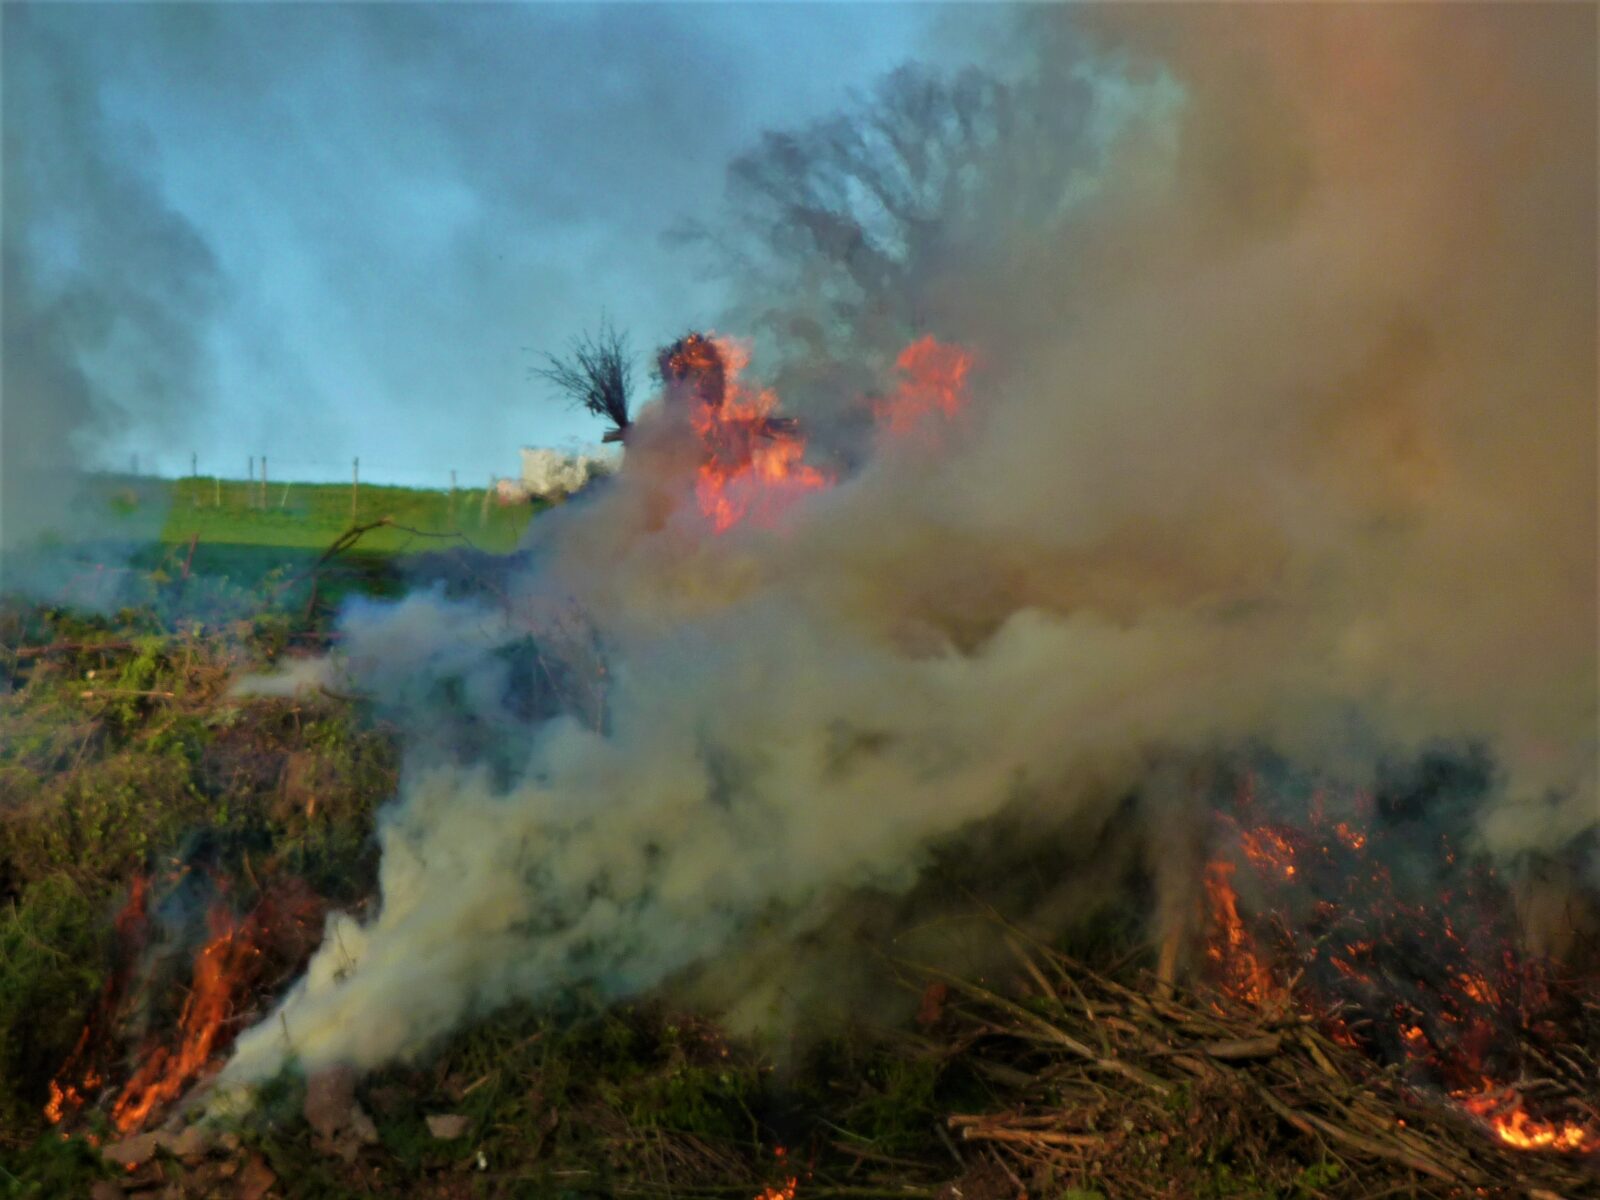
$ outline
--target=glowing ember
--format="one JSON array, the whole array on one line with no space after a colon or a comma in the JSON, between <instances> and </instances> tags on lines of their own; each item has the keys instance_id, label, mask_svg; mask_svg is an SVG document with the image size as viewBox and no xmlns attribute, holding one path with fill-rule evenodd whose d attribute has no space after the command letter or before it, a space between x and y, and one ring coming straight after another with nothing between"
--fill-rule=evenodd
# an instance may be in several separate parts
<instances>
[{"instance_id":1,"label":"glowing ember","mask_svg":"<svg viewBox=\"0 0 1600 1200\"><path fill-rule=\"evenodd\" d=\"M754 1200L795 1200L798 1186L798 1176L788 1176L782 1186L770 1186L765 1188L752 1199ZM774 1149L774 1155L780 1165L784 1165L787 1153L785 1147L779 1146Z\"/></svg>"},{"instance_id":2,"label":"glowing ember","mask_svg":"<svg viewBox=\"0 0 1600 1200\"><path fill-rule=\"evenodd\" d=\"M1294 864L1295 850L1293 843L1280 831L1267 826L1245 831L1240 837L1240 847L1257 868L1271 874L1276 874L1287 880L1294 877L1296 869Z\"/></svg>"},{"instance_id":3,"label":"glowing ember","mask_svg":"<svg viewBox=\"0 0 1600 1200\"><path fill-rule=\"evenodd\" d=\"M1209 929L1206 952L1212 979L1225 994L1255 1007L1286 1005L1291 998L1319 1017L1332 1039L1402 1068L1415 1086L1434 1095L1445 1093L1482 1122L1504 1144L1518 1149L1583 1153L1600 1151L1600 1129L1571 1120L1531 1114L1515 1089L1495 1084L1486 1074L1515 1072L1521 1037L1533 1037L1554 995L1549 965L1516 954L1504 891L1487 867L1458 866L1455 852L1442 836L1433 845L1440 867L1431 873L1418 870L1415 834L1349 820L1327 821L1320 793L1297 824L1261 819L1252 783L1242 788L1230 814L1221 817L1227 856L1207 865L1204 881ZM1448 878L1451 886L1431 897L1406 895L1396 879ZM1263 898L1264 913L1244 910L1235 882L1241 865L1250 870L1249 896ZM1370 797L1357 796L1356 813L1371 812Z\"/></svg>"}]
</instances>

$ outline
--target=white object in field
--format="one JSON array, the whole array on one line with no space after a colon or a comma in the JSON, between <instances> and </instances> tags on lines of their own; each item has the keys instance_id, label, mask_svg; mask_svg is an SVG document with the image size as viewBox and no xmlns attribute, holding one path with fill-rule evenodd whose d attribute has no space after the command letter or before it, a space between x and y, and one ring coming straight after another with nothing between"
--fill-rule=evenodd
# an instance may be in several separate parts
<instances>
[{"instance_id":1,"label":"white object in field","mask_svg":"<svg viewBox=\"0 0 1600 1200\"><path fill-rule=\"evenodd\" d=\"M531 497L530 491L520 480L508 478L500 478L495 481L494 495L497 503L503 506L515 505L527 502Z\"/></svg>"},{"instance_id":2,"label":"white object in field","mask_svg":"<svg viewBox=\"0 0 1600 1200\"><path fill-rule=\"evenodd\" d=\"M618 467L620 458L617 452L596 447L587 449L565 450L542 447L524 447L520 450L522 463L521 483L530 496L555 497L570 495L598 476L612 474Z\"/></svg>"}]
</instances>

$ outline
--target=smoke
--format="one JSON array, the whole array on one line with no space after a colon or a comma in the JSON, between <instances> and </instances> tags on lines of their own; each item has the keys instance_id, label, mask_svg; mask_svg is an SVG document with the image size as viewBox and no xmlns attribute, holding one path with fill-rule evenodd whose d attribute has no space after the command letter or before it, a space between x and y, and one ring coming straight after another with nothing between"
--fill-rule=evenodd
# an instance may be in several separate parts
<instances>
[{"instance_id":1,"label":"smoke","mask_svg":"<svg viewBox=\"0 0 1600 1200\"><path fill-rule=\"evenodd\" d=\"M335 916L307 975L238 1046L223 1081L258 1081L285 1063L374 1065L421 1049L464 1018L516 997L635 993L741 943L780 943L818 929L852 889L908 890L939 846L1004 812L1070 816L1086 854L1107 822L1131 819L1116 799L1153 778L1140 817L1157 846L1194 801L1182 765L1220 747L1269 742L1305 768L1371 781L1385 755L1444 737L1482 740L1501 764L1482 844L1498 852L1561 844L1595 824L1594 17L1573 8L1232 7L1036 11L1023 18L1037 77L992 111L1084 81L1077 120L1105 129L1045 218L1000 221L993 237L930 239L920 268L895 282L920 329L973 347L968 408L924 437L861 433L863 465L771 521L711 534L654 408L644 412L618 478L533 522L522 575L497 603L425 594L347 614L344 670L408 733L402 792L380 819L382 907L368 922ZM949 194L971 230L1016 200L1005 170L986 188L980 155ZM839 282L820 269L766 296L767 312L825 313ZM1042 121L1006 118L974 144L1019 165ZM561 715L518 708L531 663L550 666ZM897 387L893 366L867 356L880 396ZM791 227L778 252L822 253Z\"/></svg>"},{"instance_id":2,"label":"smoke","mask_svg":"<svg viewBox=\"0 0 1600 1200\"><path fill-rule=\"evenodd\" d=\"M226 296L220 270L205 239L166 202L148 157L150 147L140 126L114 118L97 83L92 52L63 33L47 11L14 5L5 12L3 302L0 306L0 384L5 406L0 425L0 547L11 552L44 538L140 540L158 531L163 513L153 494L129 491L123 507L137 509L131 519L114 519L105 487L90 488L90 472L106 469L106 451L135 418L148 430L172 423L207 399L209 372L204 325ZM6 585L55 587L48 573L22 572L23 560L12 556Z\"/></svg>"},{"instance_id":3,"label":"smoke","mask_svg":"<svg viewBox=\"0 0 1600 1200\"><path fill-rule=\"evenodd\" d=\"M566 451L545 447L524 447L521 452L522 467L521 482L532 495L546 497L561 497L577 492L592 480L613 473L618 467L617 455L605 453L602 449Z\"/></svg>"}]
</instances>

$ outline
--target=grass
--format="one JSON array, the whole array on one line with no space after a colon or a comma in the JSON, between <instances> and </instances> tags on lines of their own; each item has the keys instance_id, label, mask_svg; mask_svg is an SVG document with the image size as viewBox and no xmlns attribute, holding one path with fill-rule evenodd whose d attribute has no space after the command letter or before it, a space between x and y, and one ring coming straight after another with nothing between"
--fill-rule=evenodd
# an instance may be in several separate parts
<instances>
[{"instance_id":1,"label":"grass","mask_svg":"<svg viewBox=\"0 0 1600 1200\"><path fill-rule=\"evenodd\" d=\"M244 904L258 880L287 876L302 880L333 903L353 903L370 892L375 875L372 815L396 786L396 749L353 702L333 699L231 701L225 691L238 669L267 663L280 650L282 627L270 614L209 633L153 631L144 613L88 620L51 610L0 608L0 646L70 646L66 652L27 658L0 654L0 1146L38 1136L48 1081L70 1051L108 970L110 924L135 875L213 877Z\"/></svg>"},{"instance_id":2,"label":"grass","mask_svg":"<svg viewBox=\"0 0 1600 1200\"><path fill-rule=\"evenodd\" d=\"M534 514L546 506L542 501L503 507L481 489L454 492L363 484L352 513L350 485L294 482L270 484L265 507L258 484L197 478L171 480L107 475L93 478L78 501L78 535L70 540L55 539L8 559L6 570L24 581L45 580L43 592L63 605L102 610L116 606L144 607L169 626L191 618L213 623L254 619L267 609L306 617L311 575L316 574L316 606L328 612L350 594L398 595L412 564L428 554L431 571L445 559L513 551ZM325 563L322 556L354 525L367 526L358 539Z\"/></svg>"},{"instance_id":3,"label":"grass","mask_svg":"<svg viewBox=\"0 0 1600 1200\"><path fill-rule=\"evenodd\" d=\"M539 503L501 507L492 497L484 504L485 489L446 491L362 484L352 508L351 485L295 482L273 483L266 488L266 504L262 507L260 485L189 478L171 481L162 542L183 545L196 535L200 546L249 546L321 551L349 527L391 517L394 527L372 531L361 540L364 551L387 554L403 554L440 548L442 539L461 539L484 550L503 552L513 549Z\"/></svg>"},{"instance_id":4,"label":"grass","mask_svg":"<svg viewBox=\"0 0 1600 1200\"><path fill-rule=\"evenodd\" d=\"M109 1171L80 1135L64 1141L43 1120L48 1083L71 1052L119 958L111 926L135 876L211 878L244 909L273 879L296 879L333 905L358 908L371 899L375 878L374 815L396 786L398 747L360 703L329 697L233 700L227 681L282 654L285 623L271 608L215 629L174 628L144 609L96 618L16 605L0 608L0 647L60 645L60 654L0 656L0 1196L80 1195ZM357 1096L378 1125L380 1143L349 1163L318 1148L298 1108L304 1085L291 1077L241 1130L245 1154L260 1155L284 1195L602 1196L638 1186L746 1198L784 1177L774 1145L815 1146L819 1170L835 1140L861 1154L929 1152L938 1112L971 1080L893 1042L842 1034L781 1071L755 1046L730 1042L710 1022L654 1002L609 1009L571 996L557 1010L517 1006L480 1018L414 1063L389 1067L363 1081ZM182 956L144 971L168 995L141 1000L140 1017L163 1030L187 987ZM215 1161L186 1175L178 1163L153 1164L195 1195L213 1194ZM426 1117L457 1112L470 1120L465 1137L444 1142L429 1134ZM137 1049L137 1032L122 1032L121 1051ZM87 1129L105 1133L104 1118L91 1113ZM127 1064L112 1062L111 1078L126 1077Z\"/></svg>"},{"instance_id":5,"label":"grass","mask_svg":"<svg viewBox=\"0 0 1600 1200\"><path fill-rule=\"evenodd\" d=\"M1061 995L1025 994L1009 1005L953 995L927 1028L837 1027L788 1048L729 1040L706 1019L657 999L608 1008L569 995L558 1008L516 1005L482 1016L417 1058L363 1078L356 1097L376 1123L380 1143L347 1160L318 1145L301 1112L305 1081L287 1071L236 1131L243 1148L229 1161L145 1163L139 1181L174 1197L236 1194L231 1171L256 1162L277 1181L271 1195L493 1197L707 1196L748 1200L796 1175L807 1199L948 1195L952 1179L971 1197L1016 1194L994 1147L986 1157L945 1128L948 1115L1045 1109L1088 1121L1116 1150L1108 1165L1142 1187L1127 1193L1069 1165L1045 1163L1029 1178L1029 1194L1087 1200L1126 1194L1323 1200L1364 1195L1359 1175L1310 1147L1289 1147L1272 1113L1248 1113L1248 1093L1179 1079L1164 1098L1119 1095L1116 1076L1089 1078L1075 1060L1024 1035L1074 1012ZM331 696L238 700L227 693L231 679L279 660L295 636L325 634L328 615L282 585L348 527L347 488L291 484L288 504L264 511L247 507L243 484L208 508L208 481L182 481L138 504L169 504L162 544L147 550L140 582L149 603L100 616L0 601L0 1196L80 1196L111 1172L83 1134L107 1132L102 1112L65 1140L43 1120L47 1088L120 965L111 923L137 875L171 879L206 878L244 909L276 881L293 880L332 906L359 911L374 899L376 813L396 788L400 746L363 703ZM935 848L920 891L977 896L983 862L1012 862L1007 894L1022 911L1059 881L1060 858L1026 826L997 822ZM396 559L439 543L389 528L346 557L334 591L387 591L401 586ZM442 493L372 487L360 515L439 532L479 514ZM1060 943L1089 960L1126 962L1140 935L1126 908L1107 907ZM183 953L170 950L165 964L140 960L147 991L136 1014L156 1030L169 1029L188 982ZM509 549L532 513L494 508L473 541ZM466 1117L464 1136L441 1141L426 1126L436 1113ZM286 968L266 978L253 1017L296 975ZM139 1030L120 1029L116 1049L136 1053ZM113 1080L127 1077L127 1061L106 1064Z\"/></svg>"}]
</instances>

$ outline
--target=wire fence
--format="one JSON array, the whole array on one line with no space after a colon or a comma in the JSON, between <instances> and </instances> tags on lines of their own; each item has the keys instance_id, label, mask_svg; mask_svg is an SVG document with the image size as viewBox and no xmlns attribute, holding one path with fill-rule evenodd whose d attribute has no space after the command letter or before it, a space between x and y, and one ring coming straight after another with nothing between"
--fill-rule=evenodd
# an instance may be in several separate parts
<instances>
[{"instance_id":1,"label":"wire fence","mask_svg":"<svg viewBox=\"0 0 1600 1200\"><path fill-rule=\"evenodd\" d=\"M517 470L501 472L429 464L407 463L361 457L341 460L264 455L253 455L224 463L193 452L181 463L169 454L154 457L131 455L127 468L134 477L176 479L194 478L236 482L260 482L264 475L269 480L322 485L353 481L374 486L396 486L442 491L467 487L478 489L521 477Z\"/></svg>"},{"instance_id":2,"label":"wire fence","mask_svg":"<svg viewBox=\"0 0 1600 1200\"><path fill-rule=\"evenodd\" d=\"M512 544L526 519L531 495L520 476L484 475L471 482L451 468L413 469L416 485L397 481L392 463L382 469L383 479L368 479L368 463L357 457L347 461L341 478L328 479L328 461L247 455L240 475L206 474L198 454L190 455L188 475L140 473L138 460L130 459L131 478L115 473L105 479L127 506L138 507L148 499L165 512L168 531L205 540L265 540L275 544L313 544L329 533L376 521L425 535L468 534L489 539L484 545Z\"/></svg>"}]
</instances>

